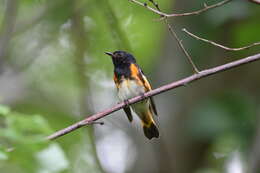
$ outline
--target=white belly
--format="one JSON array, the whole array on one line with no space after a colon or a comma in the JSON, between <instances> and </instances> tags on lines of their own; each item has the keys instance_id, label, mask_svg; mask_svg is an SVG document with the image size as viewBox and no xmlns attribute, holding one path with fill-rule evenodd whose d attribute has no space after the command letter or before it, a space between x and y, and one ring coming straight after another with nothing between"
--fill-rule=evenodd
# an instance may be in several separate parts
<instances>
[{"instance_id":1,"label":"white belly","mask_svg":"<svg viewBox=\"0 0 260 173\"><path fill-rule=\"evenodd\" d=\"M145 88L142 86L137 85L135 81L129 80L125 80L125 81L121 83L119 88L118 91L118 96L121 101L125 101L126 100L134 97L139 95L143 93L145 93ZM147 102L147 99L140 102L136 103L132 105L131 106L134 111L138 116L142 116L142 113L147 111L149 108L149 102ZM140 117L141 119L143 118L141 117Z\"/></svg>"},{"instance_id":2,"label":"white belly","mask_svg":"<svg viewBox=\"0 0 260 173\"><path fill-rule=\"evenodd\" d=\"M118 96L121 101L122 101L132 98L141 94L145 92L145 88L142 86L137 85L135 81L131 80L124 80L124 82L120 83L120 86L118 90Z\"/></svg>"}]
</instances>

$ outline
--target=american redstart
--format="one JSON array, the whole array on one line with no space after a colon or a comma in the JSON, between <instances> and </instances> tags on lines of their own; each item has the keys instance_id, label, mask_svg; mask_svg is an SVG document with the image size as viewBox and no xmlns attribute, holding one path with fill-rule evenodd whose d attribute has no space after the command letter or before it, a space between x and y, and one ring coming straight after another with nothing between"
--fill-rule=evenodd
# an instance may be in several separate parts
<instances>
[{"instance_id":1,"label":"american redstart","mask_svg":"<svg viewBox=\"0 0 260 173\"><path fill-rule=\"evenodd\" d=\"M144 94L146 92L151 90L151 86L148 81L141 69L137 63L133 55L124 51L116 51L112 53L110 52L104 52L111 57L114 65L114 81L117 88L118 97L121 101L125 101L127 104L127 100L136 96ZM141 101L132 105L131 106L132 110L138 115L141 120L145 136L149 139L152 139L153 137L157 138L159 137L159 133L158 129L155 124L153 117L154 114L157 115L156 107L152 97ZM133 120L131 110L128 105L124 110L130 122Z\"/></svg>"}]
</instances>

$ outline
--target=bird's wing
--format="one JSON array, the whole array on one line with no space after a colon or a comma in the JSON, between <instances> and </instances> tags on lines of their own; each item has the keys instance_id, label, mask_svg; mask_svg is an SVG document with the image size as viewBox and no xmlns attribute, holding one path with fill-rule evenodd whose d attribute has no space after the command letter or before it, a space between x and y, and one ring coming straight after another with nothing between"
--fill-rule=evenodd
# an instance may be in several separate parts
<instances>
[{"instance_id":1,"label":"bird's wing","mask_svg":"<svg viewBox=\"0 0 260 173\"><path fill-rule=\"evenodd\" d=\"M157 117L158 115L157 110L153 99L154 98L150 97L151 105L148 107L152 110L153 110L154 113Z\"/></svg>"},{"instance_id":2,"label":"bird's wing","mask_svg":"<svg viewBox=\"0 0 260 173\"><path fill-rule=\"evenodd\" d=\"M146 92L152 90L151 86L149 82L145 76L142 70L141 69L140 67L139 69L139 78L140 78L142 82ZM151 105L150 103L149 108L155 115L159 115L157 114L157 110L155 104L155 103L152 97L150 97L150 99Z\"/></svg>"}]
</instances>

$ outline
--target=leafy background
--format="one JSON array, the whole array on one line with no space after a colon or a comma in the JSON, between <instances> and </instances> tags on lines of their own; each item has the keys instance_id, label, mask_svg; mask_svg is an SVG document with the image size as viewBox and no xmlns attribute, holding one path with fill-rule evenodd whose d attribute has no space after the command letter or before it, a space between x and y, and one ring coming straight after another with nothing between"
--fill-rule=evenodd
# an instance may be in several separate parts
<instances>
[{"instance_id":1,"label":"leafy background","mask_svg":"<svg viewBox=\"0 0 260 173\"><path fill-rule=\"evenodd\" d=\"M95 125L80 129L54 141L46 141L45 137L57 130L65 127L87 116L118 103L112 78L113 68L111 61L104 53L105 51L126 50L134 54L154 88L192 74L192 69L172 38L163 23L156 20L158 16L126 0L79 0L75 1L63 0L2 0L0 4L0 20L1 26L0 41L0 173L58 173L109 172L113 173L136 172L219 173L242 173L251 167L256 172L260 171L258 150L259 136L258 120L259 110L259 62L244 66L201 80L178 89L161 94L155 97L159 113L158 123L161 135L159 140L148 141L143 134L138 118L134 117L134 123L129 124L123 112L119 111L101 120L105 123L103 126ZM238 47L259 41L260 15L259 5L246 1L238 0L197 16L173 18L169 20L200 69L208 68L253 54L259 53L259 47L237 52L228 52L193 39L184 34L180 29L185 28L198 35L232 47ZM202 8L204 1L158 0L163 11L180 13ZM205 3L211 4L219 2L214 0Z\"/></svg>"}]
</instances>

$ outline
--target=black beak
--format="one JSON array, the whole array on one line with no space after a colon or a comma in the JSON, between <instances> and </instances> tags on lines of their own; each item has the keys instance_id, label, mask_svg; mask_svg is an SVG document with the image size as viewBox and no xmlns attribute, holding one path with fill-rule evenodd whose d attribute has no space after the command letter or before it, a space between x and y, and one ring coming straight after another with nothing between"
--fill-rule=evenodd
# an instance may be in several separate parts
<instances>
[{"instance_id":1,"label":"black beak","mask_svg":"<svg viewBox=\"0 0 260 173\"><path fill-rule=\"evenodd\" d=\"M106 52L104 53L110 56L113 57L113 53L109 52Z\"/></svg>"}]
</instances>

